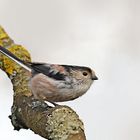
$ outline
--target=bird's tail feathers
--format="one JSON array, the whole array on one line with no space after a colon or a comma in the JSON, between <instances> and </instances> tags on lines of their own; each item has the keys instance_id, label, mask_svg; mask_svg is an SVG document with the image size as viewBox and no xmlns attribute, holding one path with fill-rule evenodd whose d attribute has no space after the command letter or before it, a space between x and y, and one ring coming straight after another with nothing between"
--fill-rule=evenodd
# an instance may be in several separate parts
<instances>
[{"instance_id":1,"label":"bird's tail feathers","mask_svg":"<svg viewBox=\"0 0 140 140\"><path fill-rule=\"evenodd\" d=\"M30 64L27 63L20 59L12 53L7 49L1 46L0 47L0 52L5 55L9 58L14 61L18 64L26 69L26 70L31 71L31 67Z\"/></svg>"}]
</instances>

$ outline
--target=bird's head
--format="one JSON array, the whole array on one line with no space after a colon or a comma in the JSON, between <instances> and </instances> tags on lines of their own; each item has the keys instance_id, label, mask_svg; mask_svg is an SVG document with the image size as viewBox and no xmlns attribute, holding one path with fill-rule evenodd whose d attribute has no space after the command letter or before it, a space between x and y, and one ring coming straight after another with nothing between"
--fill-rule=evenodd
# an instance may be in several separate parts
<instances>
[{"instance_id":1,"label":"bird's head","mask_svg":"<svg viewBox=\"0 0 140 140\"><path fill-rule=\"evenodd\" d=\"M65 69L67 70L70 75L70 76L72 79L73 87L74 85L77 91L78 89L80 93L81 92L83 94L89 89L92 84L94 80L98 80L97 75L96 77L95 73L91 68L82 66L68 66L64 65Z\"/></svg>"}]
</instances>

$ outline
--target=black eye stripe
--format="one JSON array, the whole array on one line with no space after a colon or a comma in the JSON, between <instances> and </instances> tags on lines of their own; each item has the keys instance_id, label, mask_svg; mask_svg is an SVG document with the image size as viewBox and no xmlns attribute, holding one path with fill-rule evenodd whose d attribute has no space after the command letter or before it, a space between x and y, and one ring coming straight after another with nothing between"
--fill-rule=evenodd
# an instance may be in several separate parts
<instances>
[{"instance_id":1,"label":"black eye stripe","mask_svg":"<svg viewBox=\"0 0 140 140\"><path fill-rule=\"evenodd\" d=\"M92 70L88 67L81 66L77 66L65 65L60 65L66 68L65 69L69 72L72 70L70 69L75 70L80 70L84 71L84 69L86 73L86 70L88 74L88 72L91 73L92 73Z\"/></svg>"}]
</instances>

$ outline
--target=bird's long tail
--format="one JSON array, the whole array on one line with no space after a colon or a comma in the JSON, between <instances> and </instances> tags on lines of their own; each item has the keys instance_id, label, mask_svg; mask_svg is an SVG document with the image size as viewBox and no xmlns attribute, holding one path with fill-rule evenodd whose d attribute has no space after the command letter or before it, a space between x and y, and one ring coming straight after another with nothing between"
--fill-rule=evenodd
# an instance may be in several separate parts
<instances>
[{"instance_id":1,"label":"bird's long tail","mask_svg":"<svg viewBox=\"0 0 140 140\"><path fill-rule=\"evenodd\" d=\"M1 46L0 47L0 52L5 55L9 58L14 61L18 64L24 68L29 71L31 71L31 66L27 63L17 57L12 53L8 50Z\"/></svg>"}]
</instances>

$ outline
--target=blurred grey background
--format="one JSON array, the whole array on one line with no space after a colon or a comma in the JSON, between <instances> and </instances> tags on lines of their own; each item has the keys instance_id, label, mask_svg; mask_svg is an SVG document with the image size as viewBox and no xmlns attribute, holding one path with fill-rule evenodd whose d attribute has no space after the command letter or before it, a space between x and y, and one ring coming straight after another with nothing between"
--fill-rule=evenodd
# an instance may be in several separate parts
<instances>
[{"instance_id":1,"label":"blurred grey background","mask_svg":"<svg viewBox=\"0 0 140 140\"><path fill-rule=\"evenodd\" d=\"M87 140L140 140L140 60L140 0L23 0L0 0L0 23L5 29L9 35L13 38L16 43L24 45L31 53L33 61L47 62L52 63L70 64L90 66L95 69L96 73L99 78L94 84L87 94L75 101L64 103L72 107L79 114L85 125ZM10 81L4 73L0 70L0 125L1 139L9 139L22 140L26 139L43 140L40 136L34 134L32 131L22 130L20 132L14 131L12 126L8 117L12 103L12 97L13 93Z\"/></svg>"}]
</instances>

